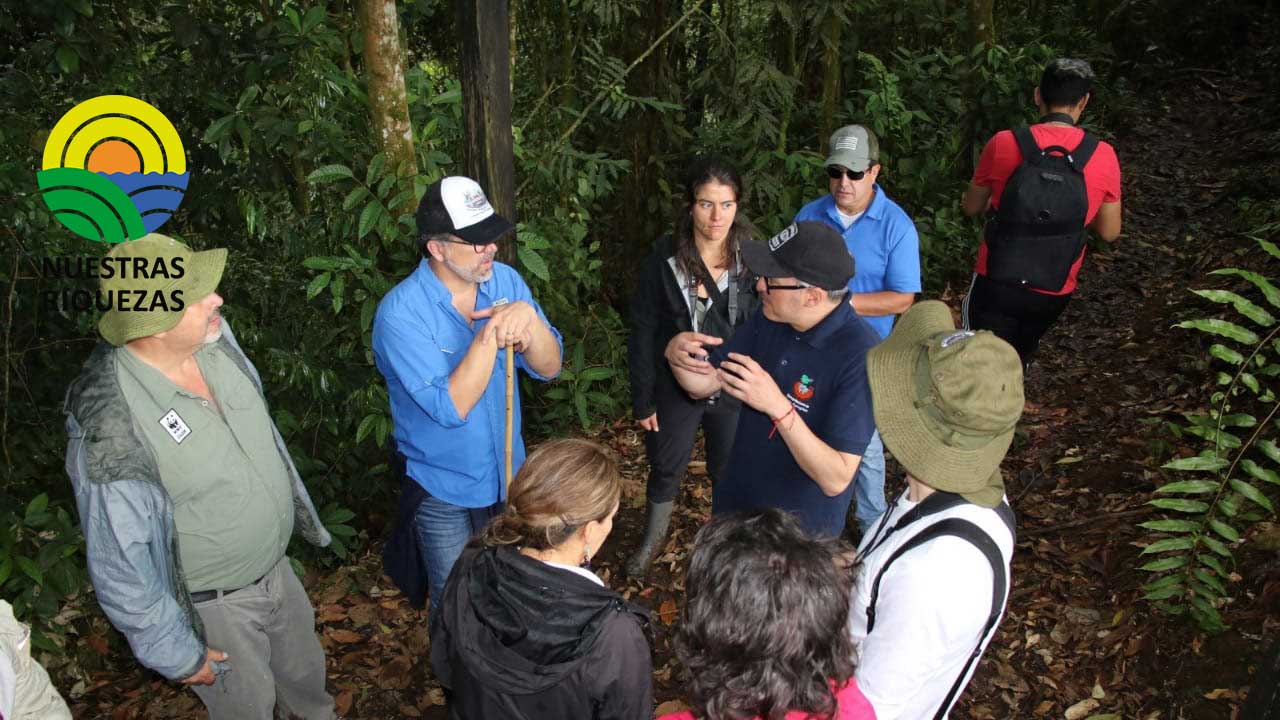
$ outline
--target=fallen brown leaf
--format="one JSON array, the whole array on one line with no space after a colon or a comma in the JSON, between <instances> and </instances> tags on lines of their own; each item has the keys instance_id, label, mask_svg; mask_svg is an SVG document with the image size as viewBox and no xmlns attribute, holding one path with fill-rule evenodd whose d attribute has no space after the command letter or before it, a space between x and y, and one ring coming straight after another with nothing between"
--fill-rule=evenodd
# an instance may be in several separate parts
<instances>
[{"instance_id":1,"label":"fallen brown leaf","mask_svg":"<svg viewBox=\"0 0 1280 720\"><path fill-rule=\"evenodd\" d=\"M679 612L677 604L671 599L662 601L658 614L659 619L665 624L669 625L677 619Z\"/></svg>"},{"instance_id":2,"label":"fallen brown leaf","mask_svg":"<svg viewBox=\"0 0 1280 720\"><path fill-rule=\"evenodd\" d=\"M349 690L344 690L338 694L335 700L336 711L338 715L344 715L348 714L351 708L353 700L353 693Z\"/></svg>"},{"instance_id":3,"label":"fallen brown leaf","mask_svg":"<svg viewBox=\"0 0 1280 720\"><path fill-rule=\"evenodd\" d=\"M340 643L353 643L361 640L362 636L352 631L344 629L330 630L327 634L333 640Z\"/></svg>"}]
</instances>

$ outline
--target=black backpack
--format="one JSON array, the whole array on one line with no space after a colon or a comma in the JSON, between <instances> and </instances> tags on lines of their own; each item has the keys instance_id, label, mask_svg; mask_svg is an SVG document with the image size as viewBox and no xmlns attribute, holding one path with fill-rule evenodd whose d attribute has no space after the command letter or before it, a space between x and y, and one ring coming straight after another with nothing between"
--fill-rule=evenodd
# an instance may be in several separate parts
<instances>
[{"instance_id":1,"label":"black backpack","mask_svg":"<svg viewBox=\"0 0 1280 720\"><path fill-rule=\"evenodd\" d=\"M928 525L892 553L872 580L867 611L867 635L871 633L875 624L877 602L882 577L891 564L907 552L938 537L953 536L963 539L976 547L990 563L993 573L992 599L988 618L978 642L934 716L935 720L944 719L964 688L966 675L980 657L986 641L993 633L1005 607L1008 593L1008 580L1004 563L998 547L989 534L971 521L959 518L946 518ZM961 495L939 491L931 495L905 514L886 533L884 525L889 513L882 517L867 548L867 555L900 529L910 526L918 520L968 502ZM1005 501L994 509L1010 531L1016 545L1016 525L1012 510Z\"/></svg>"},{"instance_id":2,"label":"black backpack","mask_svg":"<svg viewBox=\"0 0 1280 720\"><path fill-rule=\"evenodd\" d=\"M1083 170L1099 144L1098 138L1087 132L1073 152L1061 146L1039 147L1027 126L1012 131L1022 155L1022 162L1011 175L1003 190L998 209L988 220L984 231L987 248L987 278L1023 287L1057 292L1065 284L1071 267L1080 256L1087 240L1085 225L1089 201Z\"/></svg>"}]
</instances>

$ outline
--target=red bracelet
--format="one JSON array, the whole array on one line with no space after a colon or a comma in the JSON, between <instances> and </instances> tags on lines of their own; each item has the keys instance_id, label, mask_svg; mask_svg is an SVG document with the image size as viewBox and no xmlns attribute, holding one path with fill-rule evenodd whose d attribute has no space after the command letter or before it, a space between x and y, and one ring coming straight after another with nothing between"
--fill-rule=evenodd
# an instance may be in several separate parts
<instances>
[{"instance_id":1,"label":"red bracelet","mask_svg":"<svg viewBox=\"0 0 1280 720\"><path fill-rule=\"evenodd\" d=\"M771 441L778 429L778 424L796 411L794 405L792 405L787 412L777 418L771 418L774 427L770 432L768 437Z\"/></svg>"}]
</instances>

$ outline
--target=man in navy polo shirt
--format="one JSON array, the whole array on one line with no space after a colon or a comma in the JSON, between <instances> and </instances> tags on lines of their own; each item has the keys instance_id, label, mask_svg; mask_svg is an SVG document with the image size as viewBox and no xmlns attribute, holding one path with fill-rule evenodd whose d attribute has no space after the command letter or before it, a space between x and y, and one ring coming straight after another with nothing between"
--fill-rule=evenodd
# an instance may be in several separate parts
<instances>
[{"instance_id":1,"label":"man in navy polo shirt","mask_svg":"<svg viewBox=\"0 0 1280 720\"><path fill-rule=\"evenodd\" d=\"M706 355L706 347L721 344L720 338L690 332L680 333L669 342L665 355L679 384L694 398L703 398L721 390L743 401L728 473L713 489L714 514L776 506L794 513L808 533L832 538L842 533L852 493L852 481L875 428L865 366L866 352L881 339L866 321L857 316L846 299L855 264L839 233L820 222L794 223L765 243L745 243L741 257L751 271L761 276L756 285L762 305L729 342Z\"/></svg>"},{"instance_id":2,"label":"man in navy polo shirt","mask_svg":"<svg viewBox=\"0 0 1280 720\"><path fill-rule=\"evenodd\" d=\"M859 125L849 125L834 131L829 142L829 155L825 162L830 192L804 206L796 215L795 221L814 221L826 223L841 233L848 251L854 256L858 272L848 283L850 303L855 311L869 323L882 339L889 335L896 316L910 307L921 287L918 233L913 222L897 204L889 198L877 181L880 169L878 139L872 129ZM885 510L883 445L877 432L868 446L855 481L856 518L862 532Z\"/></svg>"},{"instance_id":3,"label":"man in navy polo shirt","mask_svg":"<svg viewBox=\"0 0 1280 720\"><path fill-rule=\"evenodd\" d=\"M495 212L477 182L465 177L446 177L427 188L416 213L422 255L416 270L380 301L372 328L375 363L386 380L396 443L405 461L406 474L425 492L402 495L401 516L412 517L421 563L425 564L432 617L451 569L471 535L479 531L505 500L502 475L505 419L505 346L514 346L516 367L541 381L559 375L563 343L517 271L494 260L498 243L514 226ZM519 393L514 399L513 470L520 468L526 454L520 435Z\"/></svg>"}]
</instances>

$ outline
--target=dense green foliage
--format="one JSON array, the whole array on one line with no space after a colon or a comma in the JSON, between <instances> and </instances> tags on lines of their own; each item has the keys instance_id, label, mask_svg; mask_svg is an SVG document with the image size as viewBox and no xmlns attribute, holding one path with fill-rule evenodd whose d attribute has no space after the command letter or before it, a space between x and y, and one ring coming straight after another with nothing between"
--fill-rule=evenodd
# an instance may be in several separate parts
<instances>
[{"instance_id":1,"label":"dense green foliage","mask_svg":"<svg viewBox=\"0 0 1280 720\"><path fill-rule=\"evenodd\" d=\"M344 555L395 491L386 464L387 394L372 362L369 325L379 298L415 266L412 218L399 212L434 178L462 171L461 94L452 1L400 2L409 106L420 175L408 178L386 163L373 139L354 1L255 0L173 3L156 0L49 0L0 8L0 195L8 211L0 273L4 325L3 508L13 508L14 531L0 539L0 595L27 597L21 609L47 620L84 581L79 569L63 570L80 546L62 462L61 398L94 341L94 316L47 307L42 292L92 283L44 276L42 258L102 254L106 248L73 236L53 221L34 186L43 141L55 120L77 102L106 93L130 94L152 103L174 121L185 144L193 179L183 205L163 230L200 248L228 246L232 257L221 289L235 333L263 373L275 418ZM968 4L928 0L761 0L512 0L514 123L519 191L518 265L565 339L565 371L558 383L524 387L529 435L545 434L613 420L626 412L625 308L638 260L673 221L680 170L695 152L720 152L739 164L751 186L742 208L765 233L783 226L802 203L827 191L820 165L829 131L850 121L872 125L882 137L884 189L915 218L921 236L926 288L932 293L961 278L972 257L976 225L961 216L957 201L982 143L993 131L1034 117L1029 95L1044 61L1056 53L1085 54L1107 78L1090 108L1095 131L1122 107L1107 96L1116 55L1094 35L1119 33L1127 23L1157 24L1157 3L1085 2L999 6L997 44L974 43ZM313 562L338 562L326 554L305 556Z\"/></svg>"}]
</instances>

